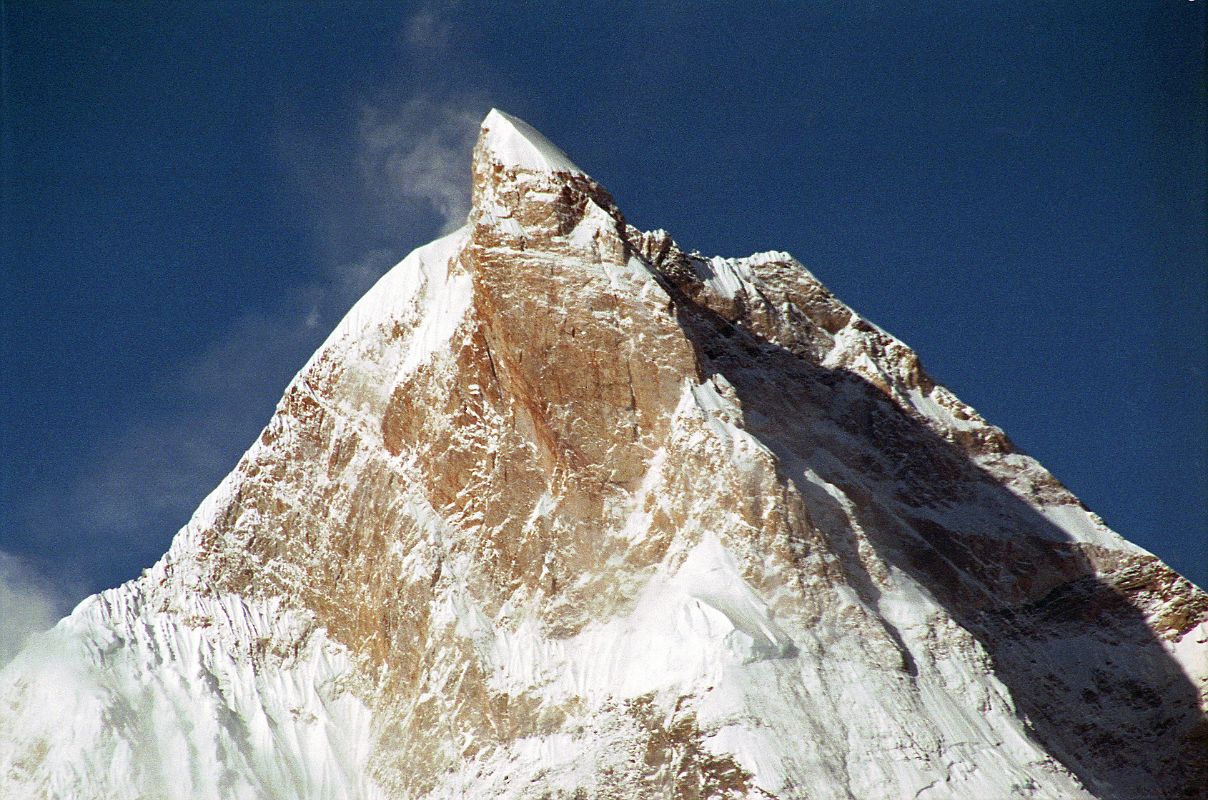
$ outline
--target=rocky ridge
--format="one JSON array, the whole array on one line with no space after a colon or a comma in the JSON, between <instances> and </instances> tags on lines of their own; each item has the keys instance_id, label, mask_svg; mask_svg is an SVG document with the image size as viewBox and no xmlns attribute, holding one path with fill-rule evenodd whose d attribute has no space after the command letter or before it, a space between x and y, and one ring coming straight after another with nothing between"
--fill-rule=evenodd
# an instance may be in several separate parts
<instances>
[{"instance_id":1,"label":"rocky ridge","mask_svg":"<svg viewBox=\"0 0 1208 800\"><path fill-rule=\"evenodd\" d=\"M0 674L0 795L15 797L368 797L1197 798L1208 783L1208 597L1152 556L1119 537L1001 432L927 376L910 348L850 310L786 252L723 260L683 251L667 233L632 228L607 191L526 123L492 110L473 155L473 207L466 227L411 254L361 299L293 381L263 434L177 536L167 555L137 581L92 597Z\"/></svg>"}]
</instances>

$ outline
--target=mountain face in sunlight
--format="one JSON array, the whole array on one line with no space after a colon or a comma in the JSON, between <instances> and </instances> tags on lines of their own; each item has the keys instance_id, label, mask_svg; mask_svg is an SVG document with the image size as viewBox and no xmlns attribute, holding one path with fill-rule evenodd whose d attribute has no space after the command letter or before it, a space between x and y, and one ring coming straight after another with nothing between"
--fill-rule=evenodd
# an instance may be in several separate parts
<instances>
[{"instance_id":1,"label":"mountain face in sunlight","mask_svg":"<svg viewBox=\"0 0 1208 800\"><path fill-rule=\"evenodd\" d=\"M630 227L608 192L529 125L494 110L484 120L472 164L473 204L466 226L410 254L359 301L288 387L265 431L141 579L90 598L0 673L0 796L15 798L849 798L1198 798L1208 785L1208 596L1110 530L1034 460L924 372L914 351L847 308L787 252L724 260L682 251L667 233Z\"/></svg>"}]
</instances>

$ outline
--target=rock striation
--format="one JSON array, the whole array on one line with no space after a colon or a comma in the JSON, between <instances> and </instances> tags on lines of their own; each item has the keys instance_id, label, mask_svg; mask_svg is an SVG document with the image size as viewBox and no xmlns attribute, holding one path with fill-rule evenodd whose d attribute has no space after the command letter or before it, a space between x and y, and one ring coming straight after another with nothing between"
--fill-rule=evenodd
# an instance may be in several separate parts
<instances>
[{"instance_id":1,"label":"rock striation","mask_svg":"<svg viewBox=\"0 0 1208 800\"><path fill-rule=\"evenodd\" d=\"M473 207L465 227L412 253L365 294L292 382L261 436L142 578L90 598L0 673L0 796L16 798L910 798L1205 798L1208 788L1208 595L1110 530L1047 471L926 373L909 347L850 310L786 252L723 260L683 251L667 233L631 227L608 192L528 124L495 110L485 118L473 159Z\"/></svg>"}]
</instances>

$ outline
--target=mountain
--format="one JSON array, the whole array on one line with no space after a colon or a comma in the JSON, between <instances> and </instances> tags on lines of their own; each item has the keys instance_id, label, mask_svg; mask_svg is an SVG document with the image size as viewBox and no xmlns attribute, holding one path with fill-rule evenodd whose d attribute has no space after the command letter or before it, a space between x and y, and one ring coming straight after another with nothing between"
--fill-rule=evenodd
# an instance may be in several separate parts
<instances>
[{"instance_id":1,"label":"mountain","mask_svg":"<svg viewBox=\"0 0 1208 800\"><path fill-rule=\"evenodd\" d=\"M465 227L410 254L355 305L289 386L264 432L182 529L163 558L137 580L89 598L0 673L0 796L7 798L919 798L1206 798L1208 793L1208 595L1110 530L1049 473L926 373L910 348L847 308L787 252L726 259L684 252L667 233L630 227L608 192L528 124L494 110L485 118L473 158L472 211Z\"/></svg>"}]
</instances>

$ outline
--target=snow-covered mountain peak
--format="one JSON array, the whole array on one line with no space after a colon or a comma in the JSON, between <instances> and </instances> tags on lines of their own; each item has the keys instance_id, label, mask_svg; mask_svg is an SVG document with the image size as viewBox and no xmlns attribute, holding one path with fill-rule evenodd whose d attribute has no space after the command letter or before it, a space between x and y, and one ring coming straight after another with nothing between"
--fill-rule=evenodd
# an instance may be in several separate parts
<instances>
[{"instance_id":1,"label":"snow-covered mountain peak","mask_svg":"<svg viewBox=\"0 0 1208 800\"><path fill-rule=\"evenodd\" d=\"M492 110L475 147L470 224L410 254L359 301L291 383L263 433L177 536L168 555L138 580L85 601L35 650L0 672L0 798L151 799L708 797L855 800L988 798L1201 798L1207 782L1208 596L1108 528L1049 473L924 371L915 352L841 302L787 252L731 259L684 252L669 234L629 226L609 194L528 124Z\"/></svg>"},{"instance_id":2,"label":"snow-covered mountain peak","mask_svg":"<svg viewBox=\"0 0 1208 800\"><path fill-rule=\"evenodd\" d=\"M580 169L558 147L524 121L493 109L482 123L472 162L472 207L469 220L477 243L527 250L540 240L545 248L570 254L578 246L599 252L603 249L611 260L625 263L625 219L608 191Z\"/></svg>"},{"instance_id":3,"label":"snow-covered mountain peak","mask_svg":"<svg viewBox=\"0 0 1208 800\"><path fill-rule=\"evenodd\" d=\"M573 163L567 155L542 134L523 120L493 108L486 116L481 125L481 143L478 157L489 160L502 168L542 173L552 173L583 174L581 169Z\"/></svg>"}]
</instances>

